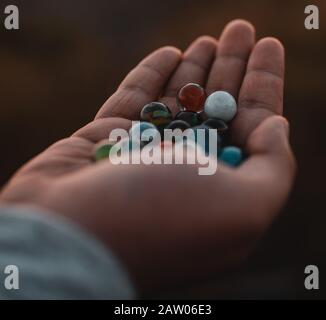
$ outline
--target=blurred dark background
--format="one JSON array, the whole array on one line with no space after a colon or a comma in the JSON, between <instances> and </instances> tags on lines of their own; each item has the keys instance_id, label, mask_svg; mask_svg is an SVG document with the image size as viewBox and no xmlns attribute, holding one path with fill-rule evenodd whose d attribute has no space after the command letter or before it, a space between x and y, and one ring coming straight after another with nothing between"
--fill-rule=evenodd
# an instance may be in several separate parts
<instances>
[{"instance_id":1,"label":"blurred dark background","mask_svg":"<svg viewBox=\"0 0 326 320\"><path fill-rule=\"evenodd\" d=\"M310 292L304 290L304 269L306 265L315 264L320 267L321 281L326 275L326 248L325 171L326 153L324 141L324 134L326 111L325 74L326 68L326 1L301 1L249 0L245 1L209 0L194 1L178 0L148 0L130 1L89 0L67 1L47 0L9 1L0 0L0 162L0 187L24 163L53 142L70 134L93 118L99 107L115 89L124 76L142 57L158 47L169 44L184 49L197 36L207 34L217 37L225 24L235 18L245 18L257 26L257 37L278 36L285 45L287 56L285 103L285 114L291 122L291 139L299 165L298 176L294 190L284 212L259 246L253 256L244 267L224 275L217 275L217 280L200 286L168 294L167 297L218 298L326 298L322 285L320 291ZM3 26L5 5L16 4L20 10L20 31L6 31ZM309 4L318 5L320 10L320 30L307 31L304 27L304 7Z\"/></svg>"}]
</instances>

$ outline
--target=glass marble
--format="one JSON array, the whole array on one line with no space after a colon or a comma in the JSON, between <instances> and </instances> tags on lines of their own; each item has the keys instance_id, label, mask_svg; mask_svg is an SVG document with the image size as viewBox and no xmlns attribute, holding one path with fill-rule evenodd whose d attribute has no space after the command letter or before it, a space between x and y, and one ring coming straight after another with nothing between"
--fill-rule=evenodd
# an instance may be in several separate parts
<instances>
[{"instance_id":1,"label":"glass marble","mask_svg":"<svg viewBox=\"0 0 326 320\"><path fill-rule=\"evenodd\" d=\"M198 111L198 115L200 122L201 123L206 122L204 121L208 120L208 116L206 114L204 110L203 110L199 112Z\"/></svg>"},{"instance_id":2,"label":"glass marble","mask_svg":"<svg viewBox=\"0 0 326 320\"><path fill-rule=\"evenodd\" d=\"M95 146L94 156L94 160L97 162L102 160L107 159L109 158L110 152L113 146L113 144L108 144L106 141L105 143L101 143Z\"/></svg>"},{"instance_id":3,"label":"glass marble","mask_svg":"<svg viewBox=\"0 0 326 320\"><path fill-rule=\"evenodd\" d=\"M129 134L132 139L137 139L146 144L153 140L155 136L160 136L160 134L157 128L154 124L147 122L136 122L131 128L129 132Z\"/></svg>"},{"instance_id":4,"label":"glass marble","mask_svg":"<svg viewBox=\"0 0 326 320\"><path fill-rule=\"evenodd\" d=\"M220 161L232 167L236 167L240 165L243 160L243 154L241 149L237 147L232 146L228 146L228 147L223 148L219 156Z\"/></svg>"},{"instance_id":5,"label":"glass marble","mask_svg":"<svg viewBox=\"0 0 326 320\"><path fill-rule=\"evenodd\" d=\"M115 157L116 156L120 157L129 155L129 153L142 149L145 145L143 142L139 141L139 139L134 139L131 137L120 140L118 143L116 143L111 149L111 153L110 155L111 159ZM127 154L124 153L126 152Z\"/></svg>"},{"instance_id":6,"label":"glass marble","mask_svg":"<svg viewBox=\"0 0 326 320\"><path fill-rule=\"evenodd\" d=\"M191 111L196 112L202 110L204 107L205 101L207 96L205 90L200 85L193 83L189 83L180 89L177 96L177 102L180 108L183 110Z\"/></svg>"},{"instance_id":7,"label":"glass marble","mask_svg":"<svg viewBox=\"0 0 326 320\"><path fill-rule=\"evenodd\" d=\"M199 113L194 112L190 111L181 111L175 116L175 120L181 120L186 122L192 127L200 125L202 121L201 121Z\"/></svg>"},{"instance_id":8,"label":"glass marble","mask_svg":"<svg viewBox=\"0 0 326 320\"><path fill-rule=\"evenodd\" d=\"M206 155L209 154L209 147L210 143L215 143L217 147L216 150L217 154L214 156L217 156L220 152L221 148L222 140L219 134L216 131L216 141L210 141L209 129L210 130L215 130L203 124L193 128L195 136L194 137L195 140L194 141L201 146L204 151L205 151ZM199 129L204 130L204 140L201 138L200 138L197 136L198 132Z\"/></svg>"},{"instance_id":9,"label":"glass marble","mask_svg":"<svg viewBox=\"0 0 326 320\"><path fill-rule=\"evenodd\" d=\"M159 102L153 102L144 106L140 114L140 119L143 121L149 122L153 124L160 130L164 128L166 126L171 122L173 117L171 112L169 108L164 104Z\"/></svg>"},{"instance_id":10,"label":"glass marble","mask_svg":"<svg viewBox=\"0 0 326 320\"><path fill-rule=\"evenodd\" d=\"M202 124L211 128L216 129L219 133L223 133L228 130L228 125L222 120L214 118L211 118L207 120Z\"/></svg>"},{"instance_id":11,"label":"glass marble","mask_svg":"<svg viewBox=\"0 0 326 320\"><path fill-rule=\"evenodd\" d=\"M206 100L205 105L205 112L209 118L215 118L220 119L226 122L232 121L237 112L237 104L233 96L227 92L223 91L216 91L209 96Z\"/></svg>"},{"instance_id":12,"label":"glass marble","mask_svg":"<svg viewBox=\"0 0 326 320\"><path fill-rule=\"evenodd\" d=\"M179 129L183 131L187 129L191 128L189 124L186 122L182 120L175 120L171 122L166 128L167 129L173 130L175 129Z\"/></svg>"}]
</instances>

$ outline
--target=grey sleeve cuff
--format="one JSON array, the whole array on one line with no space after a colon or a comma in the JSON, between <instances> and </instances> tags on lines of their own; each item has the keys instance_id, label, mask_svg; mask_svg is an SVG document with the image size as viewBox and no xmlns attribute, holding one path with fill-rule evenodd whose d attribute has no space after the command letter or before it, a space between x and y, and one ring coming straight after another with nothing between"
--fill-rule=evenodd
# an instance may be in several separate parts
<instances>
[{"instance_id":1,"label":"grey sleeve cuff","mask_svg":"<svg viewBox=\"0 0 326 320\"><path fill-rule=\"evenodd\" d=\"M99 242L77 226L63 218L50 213L29 208L8 207L0 209L0 299L130 299L135 298L135 293L127 274L112 253ZM17 266L19 273L19 289L8 289L5 284L10 280L4 270L9 265Z\"/></svg>"}]
</instances>

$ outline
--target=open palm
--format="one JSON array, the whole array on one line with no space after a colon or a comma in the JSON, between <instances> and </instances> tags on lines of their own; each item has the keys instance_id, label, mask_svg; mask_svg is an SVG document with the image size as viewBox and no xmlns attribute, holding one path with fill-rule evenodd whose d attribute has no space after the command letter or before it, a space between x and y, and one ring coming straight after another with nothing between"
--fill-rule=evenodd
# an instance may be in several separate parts
<instances>
[{"instance_id":1,"label":"open palm","mask_svg":"<svg viewBox=\"0 0 326 320\"><path fill-rule=\"evenodd\" d=\"M184 54L172 47L161 48L147 57L127 76L118 89L100 109L95 119L68 138L56 143L26 165L16 174L2 192L0 201L41 206L68 217L91 232L111 248L126 266L140 291L165 287L170 288L183 282L210 277L217 272L237 263L247 256L255 243L270 224L285 202L292 185L295 172L295 162L288 141L288 123L283 117L284 50L279 41L272 38L266 38L255 43L255 29L247 22L238 20L227 25L219 40L205 36L194 41ZM149 102L159 100L167 104L175 115L178 110L175 99L178 89L191 81L205 86L208 93L218 90L228 91L238 99L238 113L231 126L231 135L234 143L244 148L250 157L236 170L220 165L215 176L198 176L196 166L135 166L112 166L108 160L93 164L92 159L94 144L108 137L112 129L119 128L129 129L132 120L138 120L141 108Z\"/></svg>"}]
</instances>

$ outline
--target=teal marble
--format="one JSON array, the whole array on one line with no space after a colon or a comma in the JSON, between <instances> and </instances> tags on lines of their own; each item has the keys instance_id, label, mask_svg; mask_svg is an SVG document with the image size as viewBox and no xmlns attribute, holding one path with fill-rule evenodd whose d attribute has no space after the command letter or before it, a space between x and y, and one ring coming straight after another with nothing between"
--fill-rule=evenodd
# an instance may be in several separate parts
<instances>
[{"instance_id":1,"label":"teal marble","mask_svg":"<svg viewBox=\"0 0 326 320\"><path fill-rule=\"evenodd\" d=\"M232 167L236 167L240 165L243 160L243 153L241 149L237 147L233 146L227 146L229 147L224 147L221 151L220 155L219 156L219 160L228 165Z\"/></svg>"},{"instance_id":2,"label":"teal marble","mask_svg":"<svg viewBox=\"0 0 326 320\"><path fill-rule=\"evenodd\" d=\"M136 139L141 140L141 142L146 144L150 142L153 138L152 137L157 135L160 136L160 132L158 130L156 126L151 123L147 122L136 122L131 128L129 132L129 134L132 139Z\"/></svg>"}]
</instances>

